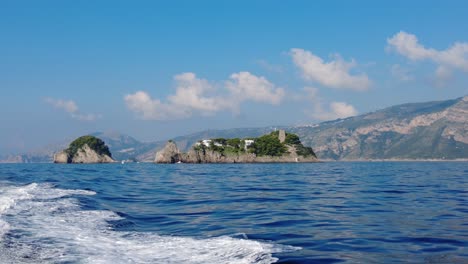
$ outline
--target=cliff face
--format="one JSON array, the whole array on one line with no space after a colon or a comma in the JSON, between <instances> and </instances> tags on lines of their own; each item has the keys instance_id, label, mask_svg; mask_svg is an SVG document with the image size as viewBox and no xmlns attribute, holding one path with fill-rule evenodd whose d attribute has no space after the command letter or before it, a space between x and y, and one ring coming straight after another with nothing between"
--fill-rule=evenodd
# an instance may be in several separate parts
<instances>
[{"instance_id":1,"label":"cliff face","mask_svg":"<svg viewBox=\"0 0 468 264\"><path fill-rule=\"evenodd\" d=\"M256 158L255 154L250 153L238 154L223 154L217 151L209 150L198 150L191 149L187 153L183 153L180 157L180 161L184 163L250 163L255 162L255 158Z\"/></svg>"},{"instance_id":2,"label":"cliff face","mask_svg":"<svg viewBox=\"0 0 468 264\"><path fill-rule=\"evenodd\" d=\"M95 137L91 136L84 136L77 139L70 144L68 148L55 154L54 155L54 163L107 163L116 162L111 158L111 154L108 148L103 141Z\"/></svg>"},{"instance_id":3,"label":"cliff face","mask_svg":"<svg viewBox=\"0 0 468 264\"><path fill-rule=\"evenodd\" d=\"M83 148L79 149L75 155L72 158L71 162L74 163L111 163L115 161L112 158L105 154L99 154L95 151L91 149L88 145L84 144Z\"/></svg>"},{"instance_id":4,"label":"cliff face","mask_svg":"<svg viewBox=\"0 0 468 264\"><path fill-rule=\"evenodd\" d=\"M54 163L110 163L115 162L111 157L105 154L99 154L95 151L90 148L86 143L82 148L78 149L75 155L71 155L65 150L59 152L54 155Z\"/></svg>"},{"instance_id":5,"label":"cliff face","mask_svg":"<svg viewBox=\"0 0 468 264\"><path fill-rule=\"evenodd\" d=\"M71 158L69 154L64 150L59 152L55 154L54 155L54 160L53 158L54 163L71 163Z\"/></svg>"},{"instance_id":6,"label":"cliff face","mask_svg":"<svg viewBox=\"0 0 468 264\"><path fill-rule=\"evenodd\" d=\"M156 153L155 160L156 163L175 163L180 161L180 154L179 150L174 142L170 141L169 141L164 148Z\"/></svg>"}]
</instances>

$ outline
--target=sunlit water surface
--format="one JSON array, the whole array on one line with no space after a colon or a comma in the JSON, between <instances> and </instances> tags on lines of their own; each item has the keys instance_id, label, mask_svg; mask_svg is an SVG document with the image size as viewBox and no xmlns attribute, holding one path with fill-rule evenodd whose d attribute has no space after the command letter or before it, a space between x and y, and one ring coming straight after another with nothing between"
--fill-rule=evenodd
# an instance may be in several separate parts
<instances>
[{"instance_id":1,"label":"sunlit water surface","mask_svg":"<svg viewBox=\"0 0 468 264\"><path fill-rule=\"evenodd\" d=\"M468 162L399 162L369 163L359 163L190 165L186 164L163 165L149 164L66 165L44 164L26 164L0 165L0 263L275 263L468 263Z\"/></svg>"}]
</instances>

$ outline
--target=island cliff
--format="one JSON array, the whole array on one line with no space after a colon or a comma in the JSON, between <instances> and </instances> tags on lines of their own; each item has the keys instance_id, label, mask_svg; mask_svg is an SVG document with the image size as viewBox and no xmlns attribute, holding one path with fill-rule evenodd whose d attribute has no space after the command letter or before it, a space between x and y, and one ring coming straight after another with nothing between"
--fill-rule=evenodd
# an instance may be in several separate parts
<instances>
[{"instance_id":1,"label":"island cliff","mask_svg":"<svg viewBox=\"0 0 468 264\"><path fill-rule=\"evenodd\" d=\"M110 163L115 162L112 158L112 156L108 148L102 140L93 136L83 136L78 138L71 143L68 148L59 152L54 155L54 163Z\"/></svg>"},{"instance_id":2,"label":"island cliff","mask_svg":"<svg viewBox=\"0 0 468 264\"><path fill-rule=\"evenodd\" d=\"M303 146L298 136L294 134L286 133L283 129L257 138L253 138L239 139L240 138L226 139L222 138L199 140L188 152L184 153L180 152L174 141L169 141L164 148L156 153L155 163L176 163L180 162L185 163L263 163L276 162L280 163L297 162L319 162L312 148Z\"/></svg>"}]
</instances>

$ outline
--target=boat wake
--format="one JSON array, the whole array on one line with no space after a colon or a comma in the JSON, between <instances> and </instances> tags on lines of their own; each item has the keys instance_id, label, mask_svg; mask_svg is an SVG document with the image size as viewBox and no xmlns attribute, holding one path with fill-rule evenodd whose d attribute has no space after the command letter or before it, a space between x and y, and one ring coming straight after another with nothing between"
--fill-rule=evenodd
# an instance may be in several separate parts
<instances>
[{"instance_id":1,"label":"boat wake","mask_svg":"<svg viewBox=\"0 0 468 264\"><path fill-rule=\"evenodd\" d=\"M16 186L0 183L0 263L184 263L272 263L278 260L271 254L297 250L298 248L263 242L226 236L211 238L200 238L169 236L163 236L153 233L115 231L108 222L123 219L112 211L100 210L83 210L80 205L77 196L91 196L96 194L92 191L59 189L50 184L40 184L34 183L23 186Z\"/></svg>"}]
</instances>

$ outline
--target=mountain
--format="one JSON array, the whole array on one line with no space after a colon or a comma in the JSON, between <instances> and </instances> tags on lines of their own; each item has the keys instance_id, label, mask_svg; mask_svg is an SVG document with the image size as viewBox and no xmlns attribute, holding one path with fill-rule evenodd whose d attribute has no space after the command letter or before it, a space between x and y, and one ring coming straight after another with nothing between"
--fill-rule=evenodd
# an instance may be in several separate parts
<instances>
[{"instance_id":1,"label":"mountain","mask_svg":"<svg viewBox=\"0 0 468 264\"><path fill-rule=\"evenodd\" d=\"M306 126L277 127L298 135L306 146L311 146L319 158L325 160L354 160L389 159L468 159L468 96L452 100L421 103L411 103L394 106L358 116ZM222 137L256 137L274 129L270 127L268 128L231 129L225 130L209 130L182 137L174 138L180 148L185 150L200 139Z\"/></svg>"},{"instance_id":2,"label":"mountain","mask_svg":"<svg viewBox=\"0 0 468 264\"><path fill-rule=\"evenodd\" d=\"M468 96L452 100L404 104L353 117L304 126L287 126L252 128L242 128L219 130L208 130L173 138L181 151L186 151L199 140L212 138L257 137L279 128L298 135L305 146L311 146L319 158L325 160L410 159L468 159ZM114 159L119 160L135 159L141 161L153 161L157 150L162 149L167 141L141 142L127 135L116 133L106 133L98 132L91 135L101 138L109 147ZM50 145L40 150L25 154L5 157L0 157L0 162L52 162L53 153L65 148L70 141L54 145Z\"/></svg>"},{"instance_id":3,"label":"mountain","mask_svg":"<svg viewBox=\"0 0 468 264\"><path fill-rule=\"evenodd\" d=\"M114 159L117 160L147 160L151 155L150 160L154 159L155 152L157 148L164 146L165 142L141 142L130 136L114 132L106 133L101 132L98 132L90 134L101 139L108 145Z\"/></svg>"},{"instance_id":4,"label":"mountain","mask_svg":"<svg viewBox=\"0 0 468 264\"><path fill-rule=\"evenodd\" d=\"M452 100L422 103L413 103L400 105L350 118L321 123L315 126L303 127L297 127L291 130L303 138L304 143L312 146L318 157L324 159L348 160L385 159L468 159L468 96L464 97Z\"/></svg>"}]
</instances>

